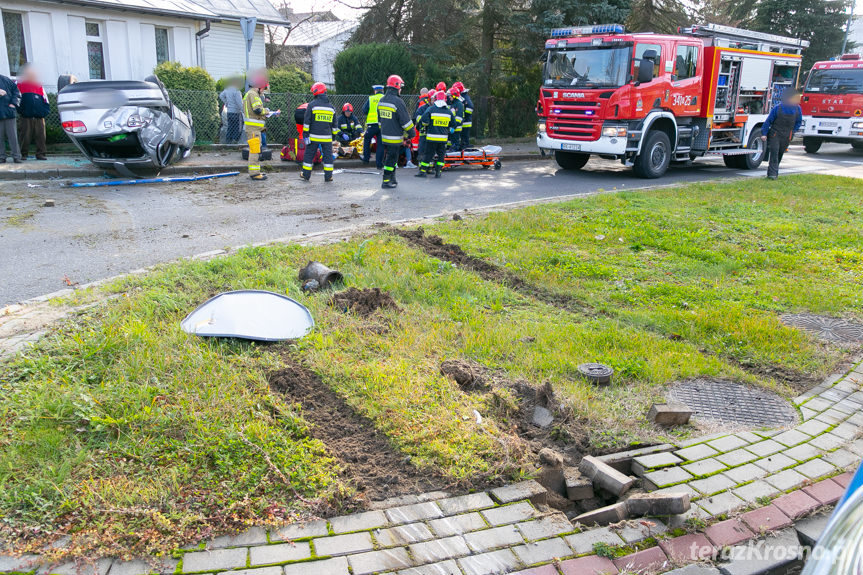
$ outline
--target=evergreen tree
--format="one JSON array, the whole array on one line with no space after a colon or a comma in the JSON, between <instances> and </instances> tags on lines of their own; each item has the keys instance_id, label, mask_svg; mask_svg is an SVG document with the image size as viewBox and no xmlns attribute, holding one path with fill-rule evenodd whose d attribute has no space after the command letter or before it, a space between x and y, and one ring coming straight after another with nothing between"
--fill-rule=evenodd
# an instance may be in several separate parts
<instances>
[{"instance_id":1,"label":"evergreen tree","mask_svg":"<svg viewBox=\"0 0 863 575\"><path fill-rule=\"evenodd\" d=\"M850 3L846 0L759 0L756 7L756 12L752 25L752 29L781 35L809 40L811 45L804 51L803 70L808 70L815 61L824 60L839 55L844 34L844 28Z\"/></svg>"},{"instance_id":2,"label":"evergreen tree","mask_svg":"<svg viewBox=\"0 0 863 575\"><path fill-rule=\"evenodd\" d=\"M684 4L679 0L632 0L629 16L626 22L628 30L639 32L676 33L678 27L688 25L690 17Z\"/></svg>"}]
</instances>

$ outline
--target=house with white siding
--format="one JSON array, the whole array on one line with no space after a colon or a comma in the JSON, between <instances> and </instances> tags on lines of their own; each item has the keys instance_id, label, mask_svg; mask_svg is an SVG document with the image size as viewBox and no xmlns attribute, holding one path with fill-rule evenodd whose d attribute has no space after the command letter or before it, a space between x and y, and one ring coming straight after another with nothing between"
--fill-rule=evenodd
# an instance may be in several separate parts
<instances>
[{"instance_id":1,"label":"house with white siding","mask_svg":"<svg viewBox=\"0 0 863 575\"><path fill-rule=\"evenodd\" d=\"M273 64L293 64L310 73L315 81L324 82L329 88L334 88L334 61L359 25L356 20L321 20L314 18L306 18L292 23L291 27L267 27L266 39Z\"/></svg>"},{"instance_id":2,"label":"house with white siding","mask_svg":"<svg viewBox=\"0 0 863 575\"><path fill-rule=\"evenodd\" d=\"M176 61L185 66L202 66L216 79L244 71L246 63L246 48L240 21L244 18L256 18L257 24L249 56L249 68L260 68L266 65L264 27L288 25L286 19L266 0L4 0L0 5L3 32L0 36L0 73L14 77L24 63L34 63L48 86L60 75L71 74L82 80L113 80L144 79L160 61Z\"/></svg>"}]
</instances>

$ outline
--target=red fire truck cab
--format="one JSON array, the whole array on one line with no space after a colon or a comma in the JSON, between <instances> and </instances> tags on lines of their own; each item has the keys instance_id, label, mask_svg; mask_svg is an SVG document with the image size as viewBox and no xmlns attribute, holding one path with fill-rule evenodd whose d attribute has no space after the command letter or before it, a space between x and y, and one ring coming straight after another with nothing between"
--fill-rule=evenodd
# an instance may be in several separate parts
<instances>
[{"instance_id":1,"label":"red fire truck cab","mask_svg":"<svg viewBox=\"0 0 863 575\"><path fill-rule=\"evenodd\" d=\"M838 60L815 63L809 75L802 96L801 105L804 117L803 140L806 153L816 153L824 142L850 143L854 149L863 150L863 57L859 54L846 54Z\"/></svg>"},{"instance_id":2,"label":"red fire truck cab","mask_svg":"<svg viewBox=\"0 0 863 575\"><path fill-rule=\"evenodd\" d=\"M620 24L554 29L545 46L543 82L537 107L539 121L537 143L541 149L552 151L562 169L580 170L592 155L620 160L642 178L662 177L673 160L685 162L704 155L721 155L729 168L755 169L762 163L764 150L759 128L786 88L797 85L803 49L809 45L807 41L711 24L680 29L678 36L647 33L626 33Z\"/></svg>"}]
</instances>

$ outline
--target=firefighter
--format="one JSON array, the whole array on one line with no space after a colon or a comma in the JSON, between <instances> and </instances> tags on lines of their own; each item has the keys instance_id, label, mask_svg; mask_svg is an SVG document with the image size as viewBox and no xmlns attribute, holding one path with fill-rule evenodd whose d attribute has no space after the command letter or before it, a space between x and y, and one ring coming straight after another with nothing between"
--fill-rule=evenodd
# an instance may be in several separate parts
<instances>
[{"instance_id":1,"label":"firefighter","mask_svg":"<svg viewBox=\"0 0 863 575\"><path fill-rule=\"evenodd\" d=\"M419 136L417 155L418 163L422 161L424 157L424 151L426 140L426 135L425 130L420 125L420 121L424 113L432 103L436 90L432 89L423 94L421 91L416 110L414 114L414 120Z\"/></svg>"},{"instance_id":2,"label":"firefighter","mask_svg":"<svg viewBox=\"0 0 863 575\"><path fill-rule=\"evenodd\" d=\"M449 97L450 105L454 116L454 120L451 124L451 129L450 142L452 151L459 151L461 148L461 137L465 106L460 98L461 94L455 84L447 93Z\"/></svg>"},{"instance_id":3,"label":"firefighter","mask_svg":"<svg viewBox=\"0 0 863 575\"><path fill-rule=\"evenodd\" d=\"M333 178L334 163L333 152L333 141L339 132L335 114L335 110L326 94L327 90L326 86L320 82L316 82L311 87L311 93L314 97L307 107L304 120L304 133L306 137L306 144L301 177L306 181L310 180L314 164L314 160L318 147L321 149L325 182L331 182Z\"/></svg>"},{"instance_id":4,"label":"firefighter","mask_svg":"<svg viewBox=\"0 0 863 575\"><path fill-rule=\"evenodd\" d=\"M265 127L265 121L270 112L264 105L260 91L269 85L265 71L257 71L252 75L249 89L245 95L243 101L244 122L249 150L249 159L248 170L251 180L262 181L267 179L266 175L261 173L259 159L262 146L262 132Z\"/></svg>"},{"instance_id":5,"label":"firefighter","mask_svg":"<svg viewBox=\"0 0 863 575\"><path fill-rule=\"evenodd\" d=\"M339 130L338 137L341 143L346 143L350 142L358 137L362 132L360 124L353 113L353 106L349 103L345 103L342 108L342 113L338 119L338 126Z\"/></svg>"},{"instance_id":6,"label":"firefighter","mask_svg":"<svg viewBox=\"0 0 863 575\"><path fill-rule=\"evenodd\" d=\"M460 98L464 106L464 115L462 125L462 129L460 147L463 150L469 147L472 127L472 115L474 111L474 105L468 93L470 90L465 88L463 83L459 81L453 84L460 91Z\"/></svg>"},{"instance_id":7,"label":"firefighter","mask_svg":"<svg viewBox=\"0 0 863 575\"><path fill-rule=\"evenodd\" d=\"M376 160L376 165L378 169L383 169L383 146L381 142L381 130L378 115L378 104L383 96L383 85L374 85L372 88L374 93L364 105L362 111L365 116L366 125L365 130L362 162L367 164L370 160L371 144L372 137L377 137Z\"/></svg>"},{"instance_id":8,"label":"firefighter","mask_svg":"<svg viewBox=\"0 0 863 575\"><path fill-rule=\"evenodd\" d=\"M425 178L432 167L432 161L435 161L434 168L435 178L440 178L445 161L446 153L446 145L450 135L450 126L455 120L453 112L447 104L445 92L436 92L434 104L426 108L419 123L420 129L426 132L425 154L422 159L417 177Z\"/></svg>"},{"instance_id":9,"label":"firefighter","mask_svg":"<svg viewBox=\"0 0 863 575\"><path fill-rule=\"evenodd\" d=\"M439 82L436 87L436 91L441 92L445 92L447 91L447 87L445 83L446 82Z\"/></svg>"},{"instance_id":10,"label":"firefighter","mask_svg":"<svg viewBox=\"0 0 863 575\"><path fill-rule=\"evenodd\" d=\"M786 150L795 132L799 130L803 121L800 104L801 96L796 90L789 88L783 93L781 103L773 108L761 128L762 140L766 141L766 145L768 156L768 162L767 179L776 180L779 174L779 165Z\"/></svg>"},{"instance_id":11,"label":"firefighter","mask_svg":"<svg viewBox=\"0 0 863 575\"><path fill-rule=\"evenodd\" d=\"M400 95L404 82L400 76L394 74L388 78L385 95L380 99L377 110L380 122L381 138L385 151L382 188L393 188L397 187L396 168L402 144L405 136L412 139L415 133L414 124L405 104Z\"/></svg>"}]
</instances>

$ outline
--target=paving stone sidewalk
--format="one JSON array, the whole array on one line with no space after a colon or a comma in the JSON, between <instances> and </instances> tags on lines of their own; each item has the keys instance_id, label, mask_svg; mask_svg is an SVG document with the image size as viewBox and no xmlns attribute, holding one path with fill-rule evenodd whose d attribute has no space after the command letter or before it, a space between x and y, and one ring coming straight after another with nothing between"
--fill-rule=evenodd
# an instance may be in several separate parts
<instances>
[{"instance_id":1,"label":"paving stone sidewalk","mask_svg":"<svg viewBox=\"0 0 863 575\"><path fill-rule=\"evenodd\" d=\"M523 575L579 575L631 573L666 573L676 575L736 575L768 573L797 559L788 549L813 544L823 529L831 507L838 501L863 457L863 364L832 378L794 400L803 417L801 423L790 429L734 433L700 438L663 454L636 457L633 467L659 491L687 491L694 502L687 514L623 522L612 526L586 529L545 506L546 490L535 481L527 481L483 492L453 497L441 491L376 503L366 512L266 530L257 527L238 535L221 537L180 552L179 558L129 562L106 559L58 565L42 565L38 556L0 556L0 572L34 572L38 575L123 575L216 573L222 575L370 575L378 572L395 575L489 575L511 573ZM775 559L750 560L744 552L754 546L782 549Z\"/></svg>"}]
</instances>

